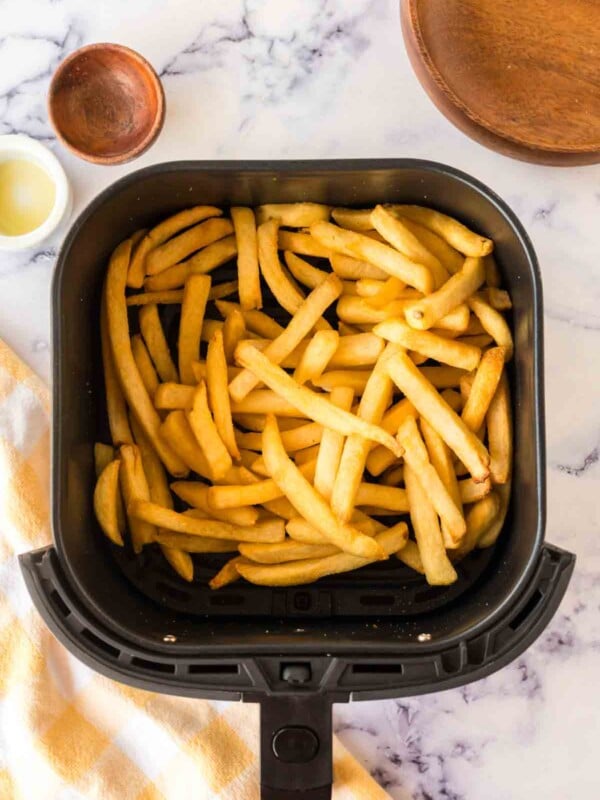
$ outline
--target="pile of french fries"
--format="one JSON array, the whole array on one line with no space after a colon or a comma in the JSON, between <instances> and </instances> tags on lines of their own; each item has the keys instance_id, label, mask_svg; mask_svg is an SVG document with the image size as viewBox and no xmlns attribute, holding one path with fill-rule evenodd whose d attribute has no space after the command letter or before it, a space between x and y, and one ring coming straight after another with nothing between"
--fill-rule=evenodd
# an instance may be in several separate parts
<instances>
[{"instance_id":1,"label":"pile of french fries","mask_svg":"<svg viewBox=\"0 0 600 800\"><path fill-rule=\"evenodd\" d=\"M358 210L299 202L230 209L230 219L212 205L187 209L119 244L110 259L102 296L101 333L107 409L112 445L97 444L94 507L100 527L113 543L123 546L127 536L135 553L154 542L183 580L194 580L193 554L231 552L232 556L209 583L215 589L242 577L252 583L273 586L302 584L395 556L434 585L448 585L457 579L455 564L474 548L492 546L502 529L509 501L512 461L511 404L505 366L514 353L511 332L503 314L512 307L492 254L493 242L438 211L411 205L384 205ZM178 304L181 314L176 348L170 349L158 310L162 304ZM289 321L284 326L262 310L266 289L283 311ZM219 267L237 258L237 281L216 283Z\"/></svg>"}]
</instances>

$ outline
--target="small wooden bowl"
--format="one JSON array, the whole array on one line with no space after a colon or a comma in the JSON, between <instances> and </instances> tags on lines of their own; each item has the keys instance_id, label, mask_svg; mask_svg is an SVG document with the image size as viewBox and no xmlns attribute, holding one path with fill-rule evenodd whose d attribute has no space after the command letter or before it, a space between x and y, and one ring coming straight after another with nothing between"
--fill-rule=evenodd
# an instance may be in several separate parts
<instances>
[{"instance_id":1,"label":"small wooden bowl","mask_svg":"<svg viewBox=\"0 0 600 800\"><path fill-rule=\"evenodd\" d=\"M74 154L92 163L112 165L123 163L134 159L150 147L162 129L165 111L164 93L160 80L151 65L137 52L118 44L100 43L86 46L72 53L59 66L54 75L49 89L48 102L50 120L60 141Z\"/></svg>"}]
</instances>

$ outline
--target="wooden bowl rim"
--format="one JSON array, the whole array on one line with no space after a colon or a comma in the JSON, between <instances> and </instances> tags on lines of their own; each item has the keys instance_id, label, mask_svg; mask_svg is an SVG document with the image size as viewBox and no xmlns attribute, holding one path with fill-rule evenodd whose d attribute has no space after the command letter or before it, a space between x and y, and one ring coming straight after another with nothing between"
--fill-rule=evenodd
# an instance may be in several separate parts
<instances>
[{"instance_id":1,"label":"wooden bowl rim","mask_svg":"<svg viewBox=\"0 0 600 800\"><path fill-rule=\"evenodd\" d=\"M47 102L50 121L59 141L71 152L78 157L95 164L110 165L120 164L133 160L147 150L154 142L163 127L165 115L165 95L162 83L156 71L149 61L138 52L124 45L107 42L84 45L71 53L59 64L53 75L48 92L48 98ZM73 63L84 54L99 51L111 51L124 55L130 60L137 62L148 76L156 91L157 105L155 116L148 132L144 138L133 147L124 152L108 156L103 156L80 149L72 144L64 135L58 123L54 109L58 83Z\"/></svg>"}]
</instances>

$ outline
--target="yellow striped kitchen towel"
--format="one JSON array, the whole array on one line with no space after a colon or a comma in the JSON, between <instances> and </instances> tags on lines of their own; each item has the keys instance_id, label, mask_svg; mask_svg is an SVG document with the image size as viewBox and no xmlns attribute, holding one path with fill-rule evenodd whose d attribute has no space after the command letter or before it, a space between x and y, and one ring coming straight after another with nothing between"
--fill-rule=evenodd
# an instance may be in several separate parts
<instances>
[{"instance_id":1,"label":"yellow striped kitchen towel","mask_svg":"<svg viewBox=\"0 0 600 800\"><path fill-rule=\"evenodd\" d=\"M258 707L250 705L175 698L132 689L99 676L70 655L46 629L31 604L18 568L17 553L45 545L50 539L48 512L49 464L49 390L0 339L0 800L190 800L258 800ZM388 796L337 740L334 744L334 800L390 800Z\"/></svg>"}]
</instances>

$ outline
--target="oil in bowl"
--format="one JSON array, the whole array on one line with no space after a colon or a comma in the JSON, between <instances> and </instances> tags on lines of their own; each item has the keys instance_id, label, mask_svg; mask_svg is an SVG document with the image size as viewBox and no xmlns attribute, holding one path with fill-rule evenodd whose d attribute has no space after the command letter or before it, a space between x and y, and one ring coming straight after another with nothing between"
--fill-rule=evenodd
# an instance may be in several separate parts
<instances>
[{"instance_id":1,"label":"oil in bowl","mask_svg":"<svg viewBox=\"0 0 600 800\"><path fill-rule=\"evenodd\" d=\"M29 233L42 225L48 218L54 206L56 195L55 184L45 170L36 163L24 158L15 158L0 162L0 234L6 236L19 236Z\"/></svg>"}]
</instances>

